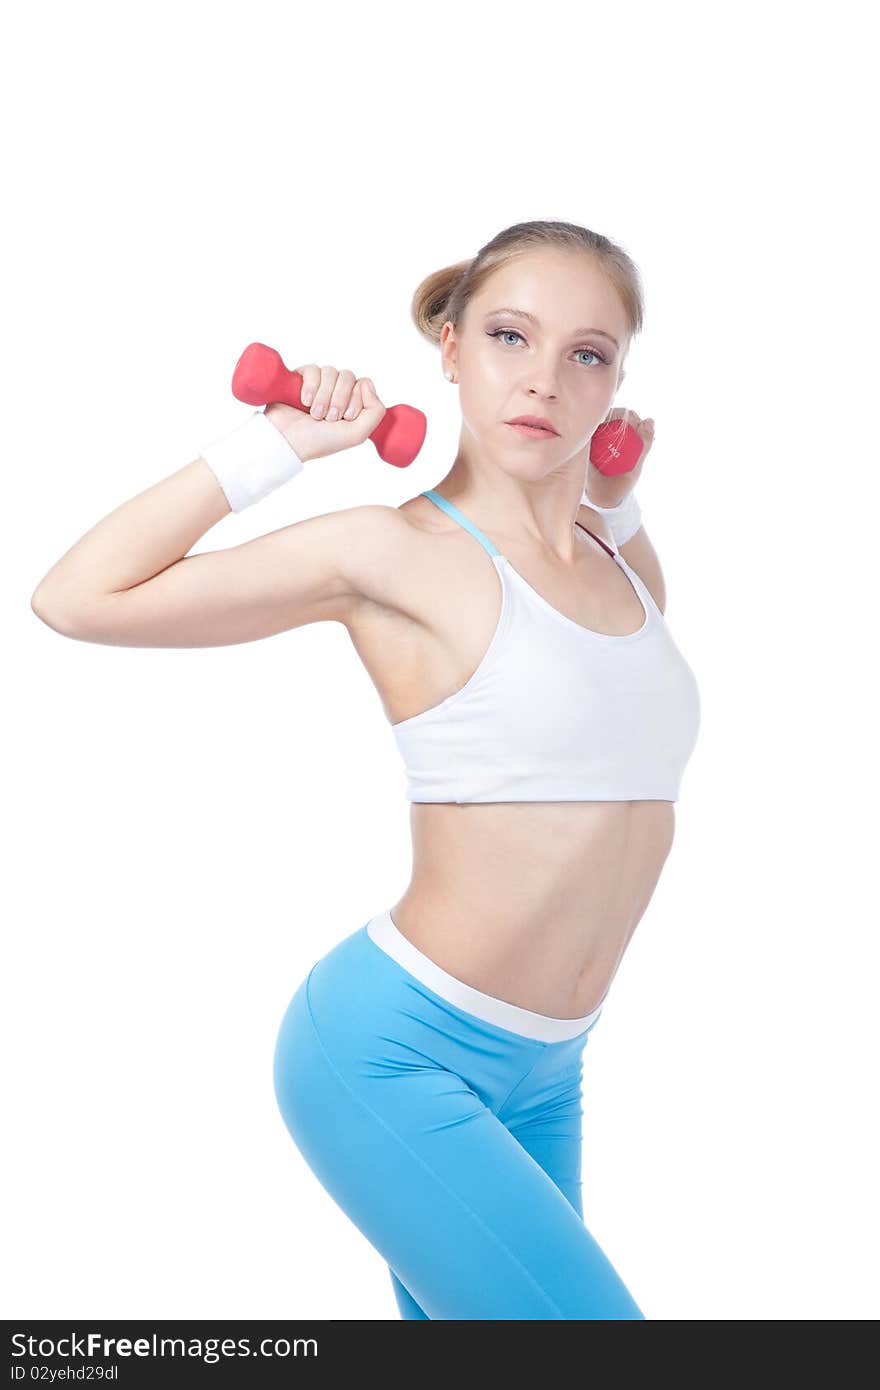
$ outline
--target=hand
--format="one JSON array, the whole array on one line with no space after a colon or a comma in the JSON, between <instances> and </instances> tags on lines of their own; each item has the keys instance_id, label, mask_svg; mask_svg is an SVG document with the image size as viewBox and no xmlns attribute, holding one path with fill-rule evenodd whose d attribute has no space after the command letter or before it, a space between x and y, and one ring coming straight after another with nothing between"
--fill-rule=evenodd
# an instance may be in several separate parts
<instances>
[{"instance_id":1,"label":"hand","mask_svg":"<svg viewBox=\"0 0 880 1390\"><path fill-rule=\"evenodd\" d=\"M380 401L370 378L358 378L349 370L338 371L333 367L308 364L294 369L303 377L302 395L312 392L312 400L307 411L279 402L270 403L265 408L265 414L281 432L304 462L356 446L369 438L386 413L386 406ZM330 411L336 409L336 418L329 418Z\"/></svg>"},{"instance_id":2,"label":"hand","mask_svg":"<svg viewBox=\"0 0 880 1390\"><path fill-rule=\"evenodd\" d=\"M588 457L586 480L587 500L598 507L608 508L618 506L633 489L638 481L643 465L654 439L654 421L649 417L643 421L634 411L616 408L610 411L608 420L623 419L636 430L643 444L642 452L634 468L623 474L608 476L599 471Z\"/></svg>"}]
</instances>

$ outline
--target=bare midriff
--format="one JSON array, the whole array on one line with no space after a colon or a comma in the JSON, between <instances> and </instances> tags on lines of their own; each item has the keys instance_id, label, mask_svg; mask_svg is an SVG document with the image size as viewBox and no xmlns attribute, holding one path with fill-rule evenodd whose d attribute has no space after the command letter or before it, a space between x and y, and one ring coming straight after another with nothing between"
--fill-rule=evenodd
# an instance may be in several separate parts
<instances>
[{"instance_id":1,"label":"bare midriff","mask_svg":"<svg viewBox=\"0 0 880 1390\"><path fill-rule=\"evenodd\" d=\"M454 976L494 997L555 1018L578 1018L591 1012L604 998L628 944L651 899L674 837L674 803L666 801L568 802L412 803L413 871L407 890L390 909L395 926L421 951Z\"/></svg>"},{"instance_id":2,"label":"bare midriff","mask_svg":"<svg viewBox=\"0 0 880 1390\"><path fill-rule=\"evenodd\" d=\"M412 802L412 878L402 896L389 906L394 925L421 951L450 974L491 996L554 1018L581 1018L603 1000L629 941L649 903L672 844L675 820L673 801ZM398 509L412 526L412 539L387 572L377 573L375 596L357 608L348 631L377 688L392 724L427 708L461 687L477 667L499 618L499 577L488 556L472 537L423 497L409 500ZM514 565L548 600L585 628L630 634L645 615L631 584L598 541L580 534L575 569L565 578L545 560L542 567L509 536L495 536Z\"/></svg>"}]
</instances>

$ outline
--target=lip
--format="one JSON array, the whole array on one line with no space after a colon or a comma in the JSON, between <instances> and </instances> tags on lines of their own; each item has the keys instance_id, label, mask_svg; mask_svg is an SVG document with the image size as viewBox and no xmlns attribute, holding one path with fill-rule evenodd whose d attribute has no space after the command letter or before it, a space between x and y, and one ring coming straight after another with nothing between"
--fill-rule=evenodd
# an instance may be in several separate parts
<instances>
[{"instance_id":1,"label":"lip","mask_svg":"<svg viewBox=\"0 0 880 1390\"><path fill-rule=\"evenodd\" d=\"M548 419L532 415L524 415L505 421L512 426L518 426L526 428L530 427L535 430L542 430L548 434L556 436L558 433Z\"/></svg>"}]
</instances>

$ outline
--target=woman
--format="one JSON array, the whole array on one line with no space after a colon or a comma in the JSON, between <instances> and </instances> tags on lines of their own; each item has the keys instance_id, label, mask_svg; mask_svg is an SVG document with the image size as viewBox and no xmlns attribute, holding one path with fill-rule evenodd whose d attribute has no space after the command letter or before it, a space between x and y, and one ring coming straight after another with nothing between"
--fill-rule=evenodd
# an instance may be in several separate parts
<instances>
[{"instance_id":1,"label":"woman","mask_svg":"<svg viewBox=\"0 0 880 1390\"><path fill-rule=\"evenodd\" d=\"M439 348L446 378L459 385L463 420L456 460L438 485L396 507L365 506L308 519L228 550L189 557L186 551L231 508L240 511L310 461L367 439L385 413L369 379L311 364L299 369L313 397L308 413L274 403L186 467L111 513L62 557L34 594L33 608L49 625L78 639L131 645L214 645L252 640L318 620L342 622L380 694L406 765L414 844L412 880L399 901L338 942L301 981L281 1022L274 1059L275 1089L285 1124L320 1181L387 1261L400 1314L409 1319L643 1319L644 1313L581 1219L582 1055L627 945L647 906L673 841L674 801L699 728L698 686L665 625L662 574L631 493L652 438L650 425L611 407L643 309L638 271L619 246L573 223L530 221L500 232L474 259L426 278L412 301L415 323ZM645 447L635 471L609 479L589 463L590 436L604 419L623 415L635 422ZM510 423L521 416L541 418L542 429Z\"/></svg>"}]
</instances>

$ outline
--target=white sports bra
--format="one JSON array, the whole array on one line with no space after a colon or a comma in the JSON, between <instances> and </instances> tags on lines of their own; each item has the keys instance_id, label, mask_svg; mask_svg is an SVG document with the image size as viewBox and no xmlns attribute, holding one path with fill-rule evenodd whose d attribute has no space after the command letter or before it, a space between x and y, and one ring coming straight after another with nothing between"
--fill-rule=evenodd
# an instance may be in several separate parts
<instances>
[{"instance_id":1,"label":"white sports bra","mask_svg":"<svg viewBox=\"0 0 880 1390\"><path fill-rule=\"evenodd\" d=\"M474 535L491 556L501 582L501 607L495 630L479 665L463 686L436 705L390 726L406 768L408 800L419 802L457 802L677 800L683 771L696 742L700 721L700 697L694 674L675 644L663 616L643 582L622 557L595 536L629 578L644 607L644 624L628 635L603 634L584 627L557 610L534 589L471 521L434 489L422 493Z\"/></svg>"}]
</instances>

